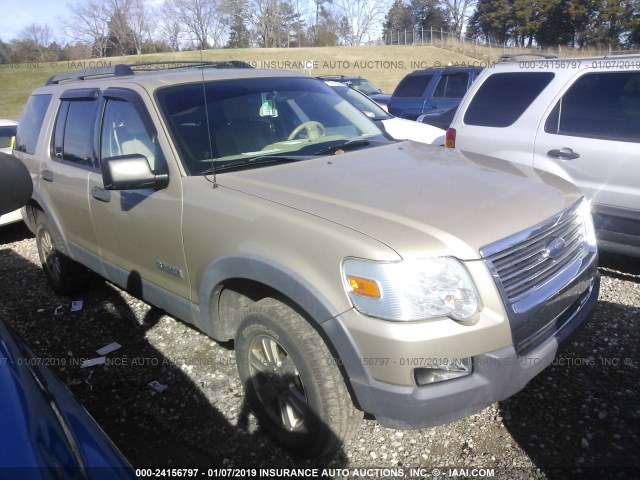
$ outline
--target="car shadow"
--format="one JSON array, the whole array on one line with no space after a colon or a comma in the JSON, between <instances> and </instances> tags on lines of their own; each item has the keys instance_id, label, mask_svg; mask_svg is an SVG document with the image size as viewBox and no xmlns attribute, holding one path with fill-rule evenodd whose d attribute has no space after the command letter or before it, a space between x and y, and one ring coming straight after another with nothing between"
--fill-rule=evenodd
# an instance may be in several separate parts
<instances>
[{"instance_id":1,"label":"car shadow","mask_svg":"<svg viewBox=\"0 0 640 480\"><path fill-rule=\"evenodd\" d=\"M579 332L558 354L553 364L536 377L519 393L498 405L504 425L518 445L548 478L635 478L640 464L640 398L638 387L640 380L639 346L640 342L640 309L609 297L603 298L603 292L591 318ZM599 263L603 284L613 279L620 279L638 284L640 279L633 266L638 264L619 259L606 258ZM630 265L632 269L618 270L622 265Z\"/></svg>"},{"instance_id":2,"label":"car shadow","mask_svg":"<svg viewBox=\"0 0 640 480\"><path fill-rule=\"evenodd\" d=\"M98 278L84 293L72 298L58 296L50 288L41 267L6 246L7 243L28 239L31 235L27 229L19 226L0 231L0 264L2 271L0 294L0 316L14 327L43 361L59 376L96 420L135 468L231 468L290 467L339 468L347 464L346 453L341 449L331 456L315 459L297 457L284 450L256 425L243 400L243 389L237 374L231 344L220 344L188 325L172 318L163 311L131 298L118 288ZM106 355L105 364L81 368L83 360L99 357L96 350L113 342L120 344L121 348ZM173 341L185 346L183 351L155 347L170 345ZM216 393L223 391L227 404L217 405ZM81 310L72 311L72 301L82 299ZM168 331L163 324L176 322Z\"/></svg>"}]
</instances>

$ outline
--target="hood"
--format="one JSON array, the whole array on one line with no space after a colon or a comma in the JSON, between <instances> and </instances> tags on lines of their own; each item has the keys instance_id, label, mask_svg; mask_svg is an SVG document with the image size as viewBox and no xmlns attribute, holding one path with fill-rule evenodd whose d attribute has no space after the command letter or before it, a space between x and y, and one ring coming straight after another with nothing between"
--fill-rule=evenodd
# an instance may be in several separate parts
<instances>
[{"instance_id":1,"label":"hood","mask_svg":"<svg viewBox=\"0 0 640 480\"><path fill-rule=\"evenodd\" d=\"M382 121L385 129L394 139L403 139L412 140L416 142L429 144L440 145L444 144L445 131L434 126L411 120L394 117Z\"/></svg>"},{"instance_id":2,"label":"hood","mask_svg":"<svg viewBox=\"0 0 640 480\"><path fill-rule=\"evenodd\" d=\"M287 206L348 227L388 245L404 258L417 258L436 255L453 255L460 259L478 259L480 248L537 224L576 202L581 196L577 188L556 176L496 159L408 141L289 164L219 175L217 180L221 186L231 188Z\"/></svg>"}]
</instances>

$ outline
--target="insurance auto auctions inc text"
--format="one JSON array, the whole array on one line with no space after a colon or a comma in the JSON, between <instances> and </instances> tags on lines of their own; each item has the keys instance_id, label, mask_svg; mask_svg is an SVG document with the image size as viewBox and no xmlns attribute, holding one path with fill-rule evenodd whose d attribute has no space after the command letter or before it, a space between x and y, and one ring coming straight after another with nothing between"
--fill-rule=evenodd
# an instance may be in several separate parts
<instances>
[{"instance_id":1,"label":"insurance auto auctions inc text","mask_svg":"<svg viewBox=\"0 0 640 480\"><path fill-rule=\"evenodd\" d=\"M444 64L438 61L433 62L418 60L407 61L401 60L396 61L388 60L357 60L353 61L341 60L320 61L312 60L264 60L260 61L251 61L247 62L254 68L267 69L300 70L315 70L320 69L345 70L349 69L372 70L407 70L424 69L432 67L441 67L445 66L454 67L484 67L489 66L489 62L480 60L465 62L460 62Z\"/></svg>"},{"instance_id":2,"label":"insurance auto auctions inc text","mask_svg":"<svg viewBox=\"0 0 640 480\"><path fill-rule=\"evenodd\" d=\"M329 468L322 469L316 468L261 468L257 469L221 468L209 470L209 477L218 478L295 478L299 479L306 478L364 478L368 479L377 478L465 478L473 477L484 478L495 478L495 468L448 468L355 468L351 469Z\"/></svg>"}]
</instances>

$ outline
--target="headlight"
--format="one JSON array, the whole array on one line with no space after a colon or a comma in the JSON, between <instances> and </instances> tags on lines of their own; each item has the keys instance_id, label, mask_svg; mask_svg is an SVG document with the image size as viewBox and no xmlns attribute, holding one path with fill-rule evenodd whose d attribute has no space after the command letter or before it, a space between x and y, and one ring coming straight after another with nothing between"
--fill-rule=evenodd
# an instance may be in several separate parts
<instances>
[{"instance_id":1,"label":"headlight","mask_svg":"<svg viewBox=\"0 0 640 480\"><path fill-rule=\"evenodd\" d=\"M448 317L460 321L467 321L480 310L482 305L476 289L465 267L456 259L448 257L435 258L388 263L376 262L353 258L346 258L343 264L343 275L347 292L355 308L363 314L388 320L403 321L419 320L440 317Z\"/></svg>"},{"instance_id":2,"label":"headlight","mask_svg":"<svg viewBox=\"0 0 640 480\"><path fill-rule=\"evenodd\" d=\"M582 202L579 208L580 215L583 222L584 232L585 236L585 240L590 248L595 249L597 244L596 239L595 229L593 220L592 215L590 202L583 198Z\"/></svg>"}]
</instances>

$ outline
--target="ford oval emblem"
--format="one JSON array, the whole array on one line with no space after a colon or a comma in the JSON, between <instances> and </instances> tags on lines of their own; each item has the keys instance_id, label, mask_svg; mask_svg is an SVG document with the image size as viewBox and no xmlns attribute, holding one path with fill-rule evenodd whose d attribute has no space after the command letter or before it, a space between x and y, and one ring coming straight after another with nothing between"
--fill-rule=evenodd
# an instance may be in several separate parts
<instances>
[{"instance_id":1,"label":"ford oval emblem","mask_svg":"<svg viewBox=\"0 0 640 480\"><path fill-rule=\"evenodd\" d=\"M562 238L558 237L553 239L546 245L544 253L547 258L555 259L559 257L565 249L566 245L566 241Z\"/></svg>"}]
</instances>

